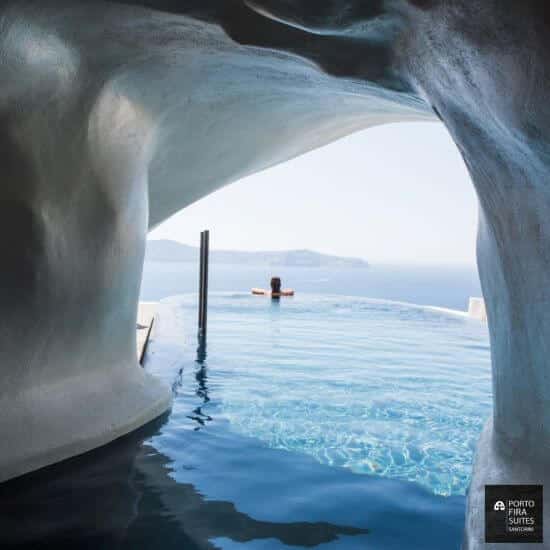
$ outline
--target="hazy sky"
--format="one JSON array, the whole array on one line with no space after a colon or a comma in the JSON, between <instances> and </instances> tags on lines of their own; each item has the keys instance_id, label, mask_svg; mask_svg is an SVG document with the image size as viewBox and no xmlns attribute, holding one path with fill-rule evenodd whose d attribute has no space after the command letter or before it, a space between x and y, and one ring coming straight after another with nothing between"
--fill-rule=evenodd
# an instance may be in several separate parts
<instances>
[{"instance_id":1,"label":"hazy sky","mask_svg":"<svg viewBox=\"0 0 550 550\"><path fill-rule=\"evenodd\" d=\"M462 159L443 126L438 123L402 123L373 128L346 138L328 146L230 185L183 210L152 232L149 238L167 238L190 244L198 244L200 230L211 229L211 248L245 250L310 249L332 254L360 257L374 263L459 264L475 265L475 239L477 219L477 199Z\"/></svg>"}]
</instances>

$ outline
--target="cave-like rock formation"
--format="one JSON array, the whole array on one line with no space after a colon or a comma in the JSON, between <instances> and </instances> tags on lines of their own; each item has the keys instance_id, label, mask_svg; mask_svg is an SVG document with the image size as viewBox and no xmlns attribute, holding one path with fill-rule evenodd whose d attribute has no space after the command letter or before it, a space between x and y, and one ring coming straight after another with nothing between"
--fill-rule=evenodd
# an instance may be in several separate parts
<instances>
[{"instance_id":1,"label":"cave-like rock formation","mask_svg":"<svg viewBox=\"0 0 550 550\"><path fill-rule=\"evenodd\" d=\"M135 319L146 230L194 201L228 183L363 128L392 121L442 119L469 167L480 202L478 261L488 311L492 350L495 411L480 441L469 499L465 548L490 548L483 543L483 486L487 483L544 483L550 452L550 385L547 365L550 343L550 234L549 147L550 11L544 0L149 0L118 2L97 0L0 0L0 301L3 313L0 332L0 432L2 439L0 479L4 480L103 444L160 414L169 406L169 391L137 367L135 357Z\"/></svg>"}]
</instances>

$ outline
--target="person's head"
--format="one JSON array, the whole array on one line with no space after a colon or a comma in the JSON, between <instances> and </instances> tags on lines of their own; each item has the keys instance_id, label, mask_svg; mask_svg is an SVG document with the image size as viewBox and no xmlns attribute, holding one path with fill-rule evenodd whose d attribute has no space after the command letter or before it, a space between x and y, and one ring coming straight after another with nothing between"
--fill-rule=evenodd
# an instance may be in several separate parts
<instances>
[{"instance_id":1,"label":"person's head","mask_svg":"<svg viewBox=\"0 0 550 550\"><path fill-rule=\"evenodd\" d=\"M272 292L279 293L281 290L281 279L278 277L272 277L271 282L271 288Z\"/></svg>"}]
</instances>

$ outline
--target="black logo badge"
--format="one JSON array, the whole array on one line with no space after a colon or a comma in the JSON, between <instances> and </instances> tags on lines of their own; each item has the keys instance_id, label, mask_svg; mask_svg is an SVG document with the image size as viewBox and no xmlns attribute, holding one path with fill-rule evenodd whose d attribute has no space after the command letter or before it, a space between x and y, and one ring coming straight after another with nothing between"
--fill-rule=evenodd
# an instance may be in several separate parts
<instances>
[{"instance_id":1,"label":"black logo badge","mask_svg":"<svg viewBox=\"0 0 550 550\"><path fill-rule=\"evenodd\" d=\"M543 543L543 487L539 485L486 485L485 490L485 543Z\"/></svg>"}]
</instances>

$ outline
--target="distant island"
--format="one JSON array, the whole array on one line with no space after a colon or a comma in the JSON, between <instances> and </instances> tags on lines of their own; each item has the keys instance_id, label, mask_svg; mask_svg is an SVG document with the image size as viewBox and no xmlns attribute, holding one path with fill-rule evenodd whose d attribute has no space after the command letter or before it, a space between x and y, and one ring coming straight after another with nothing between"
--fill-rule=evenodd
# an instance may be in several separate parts
<instances>
[{"instance_id":1,"label":"distant island","mask_svg":"<svg viewBox=\"0 0 550 550\"><path fill-rule=\"evenodd\" d=\"M364 260L356 258L332 256L308 250L272 251L244 252L246 251L211 250L210 259L211 263L267 266L296 267L325 267L366 268L370 265ZM199 263L199 248L169 240L149 240L147 244L145 261L166 262L188 262Z\"/></svg>"}]
</instances>

